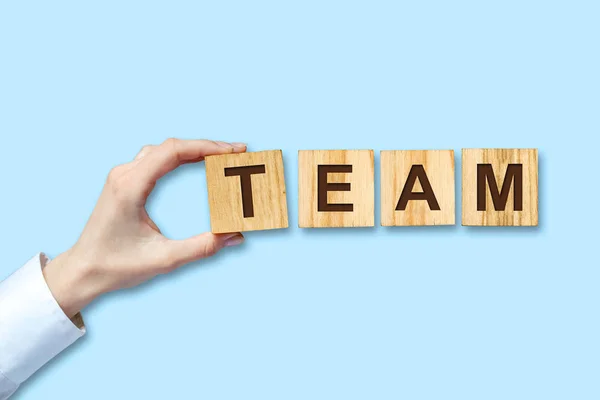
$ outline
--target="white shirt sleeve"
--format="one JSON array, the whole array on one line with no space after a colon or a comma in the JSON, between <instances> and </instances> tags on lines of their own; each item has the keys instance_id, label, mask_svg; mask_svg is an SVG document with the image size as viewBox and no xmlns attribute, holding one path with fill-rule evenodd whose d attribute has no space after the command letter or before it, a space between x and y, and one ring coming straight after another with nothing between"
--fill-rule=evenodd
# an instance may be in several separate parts
<instances>
[{"instance_id":1,"label":"white shirt sleeve","mask_svg":"<svg viewBox=\"0 0 600 400\"><path fill-rule=\"evenodd\" d=\"M4 400L14 393L20 384L51 359L85 334L85 327L79 314L71 321L64 313L54 298L41 272L48 260L43 254L39 254L5 280L0 283L0 400Z\"/></svg>"}]
</instances>

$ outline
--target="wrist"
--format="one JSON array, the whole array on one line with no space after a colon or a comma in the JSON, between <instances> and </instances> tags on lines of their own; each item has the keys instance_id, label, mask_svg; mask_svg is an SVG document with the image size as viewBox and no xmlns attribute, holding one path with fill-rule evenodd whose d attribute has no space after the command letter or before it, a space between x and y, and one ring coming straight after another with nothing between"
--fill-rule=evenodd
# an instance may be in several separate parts
<instances>
[{"instance_id":1,"label":"wrist","mask_svg":"<svg viewBox=\"0 0 600 400\"><path fill-rule=\"evenodd\" d=\"M72 250L61 254L47 264L42 272L48 286L53 296L65 314L70 318L74 316L90 303L95 298L101 294L94 286L91 278L93 269L85 260L75 255Z\"/></svg>"}]
</instances>

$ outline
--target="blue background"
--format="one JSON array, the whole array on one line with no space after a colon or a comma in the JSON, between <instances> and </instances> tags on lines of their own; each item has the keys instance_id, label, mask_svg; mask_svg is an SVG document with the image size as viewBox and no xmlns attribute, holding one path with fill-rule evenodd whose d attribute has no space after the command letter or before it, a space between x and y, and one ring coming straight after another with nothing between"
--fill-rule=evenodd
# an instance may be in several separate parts
<instances>
[{"instance_id":1,"label":"blue background","mask_svg":"<svg viewBox=\"0 0 600 400\"><path fill-rule=\"evenodd\" d=\"M283 149L291 227L286 230L248 233L246 244L132 290L117 292L95 302L84 312L89 334L23 384L15 399L157 399L162 398L247 399L600 399L599 269L595 249L598 223L596 162L600 119L599 70L600 9L597 1L361 1L202 1L4 2L0 5L1 277L6 277L40 250L54 257L75 243L95 203L110 168L133 158L143 145L159 143L169 136L248 142L250 150ZM458 179L462 147L538 147L540 152L540 226L536 228L496 228L436 227L311 230L297 228L297 150L371 148L376 151L376 205L379 201L379 151L386 149L455 149ZM150 213L168 236L180 239L209 229L204 165L188 165L161 181L150 204ZM460 182L457 178L457 222L460 218Z\"/></svg>"}]
</instances>

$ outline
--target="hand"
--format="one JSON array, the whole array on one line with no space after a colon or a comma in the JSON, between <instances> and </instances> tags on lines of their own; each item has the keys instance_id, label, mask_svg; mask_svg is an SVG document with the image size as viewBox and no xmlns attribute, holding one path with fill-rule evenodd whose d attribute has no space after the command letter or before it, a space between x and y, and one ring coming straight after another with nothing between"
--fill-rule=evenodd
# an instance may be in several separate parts
<instances>
[{"instance_id":1,"label":"hand","mask_svg":"<svg viewBox=\"0 0 600 400\"><path fill-rule=\"evenodd\" d=\"M182 164L202 161L208 155L245 152L245 144L219 142L204 140L187 140L169 139L160 145L144 147L132 162L115 167L110 173L96 206L80 238L72 248L49 263L43 270L44 276L51 291L65 313L71 318L95 298L103 293L137 285L159 274L167 273L187 263L213 255L224 247L240 244L243 240L241 233L219 234L206 233L184 240L171 240L162 235L159 229L149 216L145 208L146 202L158 179Z\"/></svg>"}]
</instances>

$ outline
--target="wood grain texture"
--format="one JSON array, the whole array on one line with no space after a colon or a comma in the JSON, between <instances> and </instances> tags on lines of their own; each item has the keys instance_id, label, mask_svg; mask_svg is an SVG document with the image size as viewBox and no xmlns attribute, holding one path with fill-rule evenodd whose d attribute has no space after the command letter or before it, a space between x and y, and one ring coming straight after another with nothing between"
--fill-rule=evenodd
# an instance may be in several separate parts
<instances>
[{"instance_id":1,"label":"wood grain texture","mask_svg":"<svg viewBox=\"0 0 600 400\"><path fill-rule=\"evenodd\" d=\"M374 155L373 150L300 150L299 158L299 227L304 228L333 227L374 227ZM352 165L352 173L327 173L327 183L343 183L350 184L350 191L328 191L326 195L327 202L331 204L352 204L353 211L318 211L318 169L318 165Z\"/></svg>"},{"instance_id":2,"label":"wood grain texture","mask_svg":"<svg viewBox=\"0 0 600 400\"><path fill-rule=\"evenodd\" d=\"M381 226L388 226L455 225L455 183L454 150L406 150L392 151L381 151L380 165L381 171ZM406 183L411 169L415 165L422 165L428 181L435 196L439 210L432 210L428 201L424 200L409 200L404 210L395 210ZM411 192L424 192L419 178L412 185Z\"/></svg>"},{"instance_id":3,"label":"wood grain texture","mask_svg":"<svg viewBox=\"0 0 600 400\"><path fill-rule=\"evenodd\" d=\"M467 226L538 226L538 149L462 149L462 225ZM502 189L509 164L522 165L522 211L515 211L515 181L511 180L510 190L504 209L496 210L493 203L489 184L485 184L485 211L478 211L477 197L478 189L478 164L491 164L497 185L498 190Z\"/></svg>"},{"instance_id":4,"label":"wood grain texture","mask_svg":"<svg viewBox=\"0 0 600 400\"><path fill-rule=\"evenodd\" d=\"M284 228L288 228L288 219L286 193L283 162L281 150L210 156L205 158L211 225L211 232L216 233L223 233ZM244 207L242 197L241 180L240 176L225 176L225 169L235 167L259 166L264 164L264 172L251 175L253 217L244 217Z\"/></svg>"}]
</instances>

